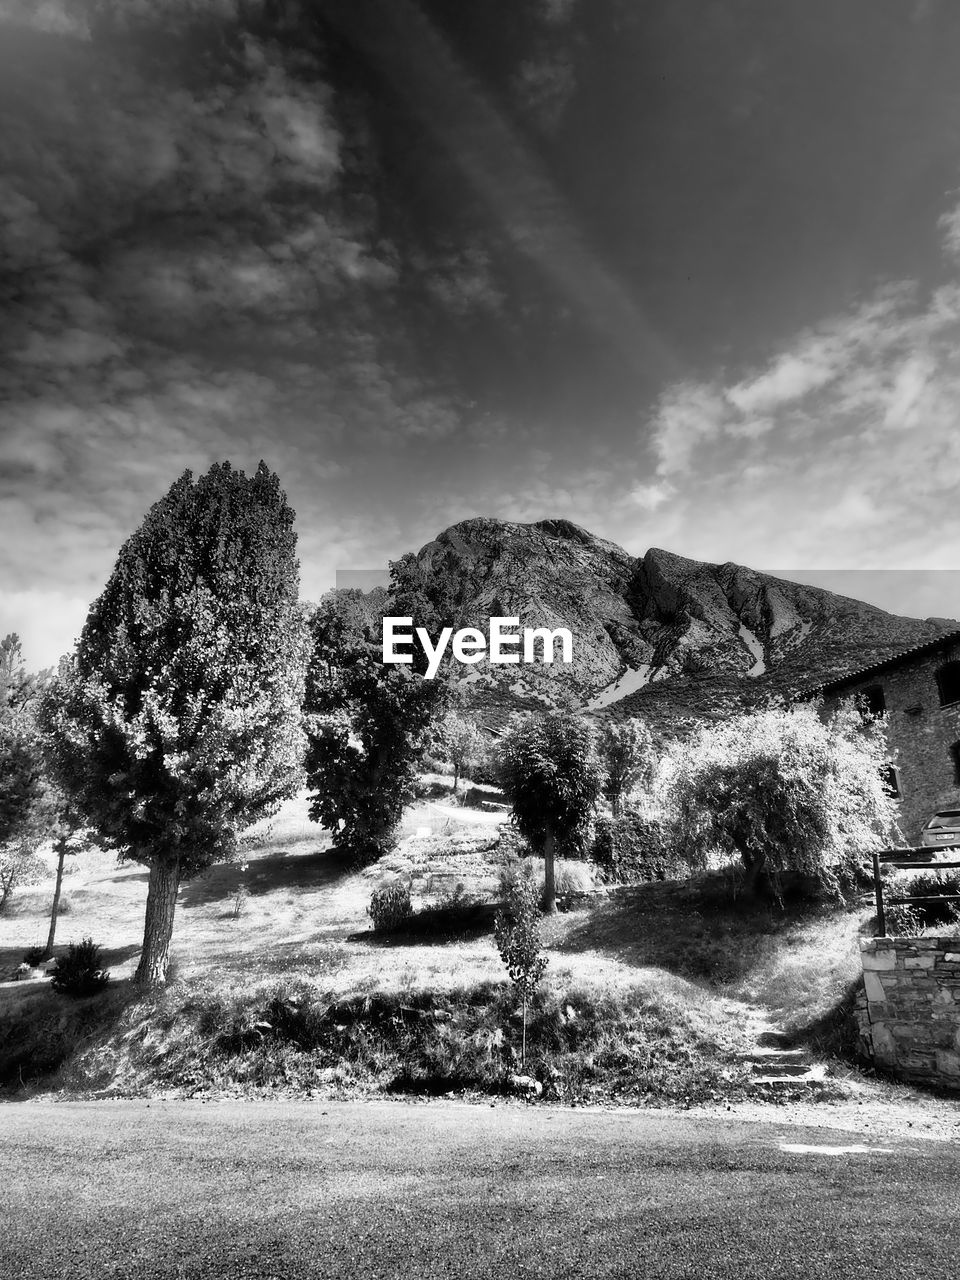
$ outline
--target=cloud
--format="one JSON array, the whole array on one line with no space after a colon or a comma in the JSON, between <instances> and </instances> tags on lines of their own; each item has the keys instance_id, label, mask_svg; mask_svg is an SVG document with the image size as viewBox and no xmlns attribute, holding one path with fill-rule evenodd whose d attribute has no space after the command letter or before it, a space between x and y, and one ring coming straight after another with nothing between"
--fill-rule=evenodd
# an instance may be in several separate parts
<instances>
[{"instance_id":1,"label":"cloud","mask_svg":"<svg viewBox=\"0 0 960 1280\"><path fill-rule=\"evenodd\" d=\"M960 477L960 288L952 280L924 295L910 282L884 286L862 304L798 335L765 364L734 379L690 379L667 386L657 402L646 432L656 473L639 491L658 500L650 507L676 536L676 548L697 555L769 560L827 568L883 563L922 568L951 563L960 548L960 512L954 500ZM960 221L960 206L940 221L948 245Z\"/></svg>"}]
</instances>

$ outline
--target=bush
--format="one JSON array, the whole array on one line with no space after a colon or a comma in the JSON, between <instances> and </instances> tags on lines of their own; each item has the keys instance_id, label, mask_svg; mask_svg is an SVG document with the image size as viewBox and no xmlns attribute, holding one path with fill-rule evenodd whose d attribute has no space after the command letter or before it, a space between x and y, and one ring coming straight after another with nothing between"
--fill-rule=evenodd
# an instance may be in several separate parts
<instances>
[{"instance_id":1,"label":"bush","mask_svg":"<svg viewBox=\"0 0 960 1280\"><path fill-rule=\"evenodd\" d=\"M492 754L474 763L467 771L466 775L472 782L480 786L490 786L499 787L501 783L501 778L499 762Z\"/></svg>"},{"instance_id":2,"label":"bush","mask_svg":"<svg viewBox=\"0 0 960 1280\"><path fill-rule=\"evenodd\" d=\"M955 872L936 874L920 874L908 881L903 896L935 896L939 894L960 895L960 877ZM924 926L941 924L956 925L956 914L955 909L958 904L944 901L908 904Z\"/></svg>"},{"instance_id":3,"label":"bush","mask_svg":"<svg viewBox=\"0 0 960 1280\"><path fill-rule=\"evenodd\" d=\"M76 997L81 997L97 993L104 988L109 980L109 973L100 966L101 948L88 937L77 943L71 943L65 956L61 956L52 977L52 986L61 993Z\"/></svg>"},{"instance_id":4,"label":"bush","mask_svg":"<svg viewBox=\"0 0 960 1280\"><path fill-rule=\"evenodd\" d=\"M617 818L598 818L590 857L602 879L609 883L638 883L680 878L687 872L686 864L675 854L668 826L656 818L630 810Z\"/></svg>"},{"instance_id":5,"label":"bush","mask_svg":"<svg viewBox=\"0 0 960 1280\"><path fill-rule=\"evenodd\" d=\"M23 959L26 964L33 968L38 966L44 962L46 957L45 947L37 945L30 948L24 953Z\"/></svg>"},{"instance_id":6,"label":"bush","mask_svg":"<svg viewBox=\"0 0 960 1280\"><path fill-rule=\"evenodd\" d=\"M405 921L411 915L412 907L409 884L395 880L374 890L367 910L376 932L381 932L395 928Z\"/></svg>"},{"instance_id":7,"label":"bush","mask_svg":"<svg viewBox=\"0 0 960 1280\"><path fill-rule=\"evenodd\" d=\"M919 912L912 906L908 904L896 904L886 909L884 915L887 936L895 936L914 937L920 935L923 929L923 921Z\"/></svg>"}]
</instances>

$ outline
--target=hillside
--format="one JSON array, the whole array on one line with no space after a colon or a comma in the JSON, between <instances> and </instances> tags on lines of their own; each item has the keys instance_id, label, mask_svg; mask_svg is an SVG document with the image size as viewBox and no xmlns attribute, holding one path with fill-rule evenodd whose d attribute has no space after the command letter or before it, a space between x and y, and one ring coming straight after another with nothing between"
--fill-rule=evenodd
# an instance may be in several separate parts
<instances>
[{"instance_id":1,"label":"hillside","mask_svg":"<svg viewBox=\"0 0 960 1280\"><path fill-rule=\"evenodd\" d=\"M824 677L867 664L956 627L952 620L903 618L856 600L767 575L734 563L709 564L653 547L639 558L564 519L527 524L476 518L456 524L398 563L398 595L369 597L370 617L397 609L442 626L487 628L490 616L518 616L522 627L569 627L574 639L574 663L530 666L453 665L450 670L471 692L471 699L491 728L503 723L510 709L568 700L596 714L642 714L664 732L756 702L773 693L793 693Z\"/></svg>"}]
</instances>

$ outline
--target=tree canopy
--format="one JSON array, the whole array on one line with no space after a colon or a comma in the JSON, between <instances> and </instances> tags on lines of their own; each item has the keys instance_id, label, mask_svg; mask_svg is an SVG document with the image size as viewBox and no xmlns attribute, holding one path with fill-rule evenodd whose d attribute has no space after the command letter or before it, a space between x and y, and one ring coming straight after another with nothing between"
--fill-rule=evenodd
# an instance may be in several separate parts
<instances>
[{"instance_id":1,"label":"tree canopy","mask_svg":"<svg viewBox=\"0 0 960 1280\"><path fill-rule=\"evenodd\" d=\"M102 844L150 867L144 947L137 979L146 986L164 981L178 883L234 852L239 831L295 792L302 777L301 705L307 636L299 603L294 516L274 476L263 463L252 478L224 462L195 481L188 471L152 509L124 545L103 593L92 606L73 655L62 663L59 675L43 706L55 776Z\"/></svg>"},{"instance_id":2,"label":"tree canopy","mask_svg":"<svg viewBox=\"0 0 960 1280\"><path fill-rule=\"evenodd\" d=\"M605 721L599 737L599 751L605 772L603 794L611 804L615 816L621 812L623 800L632 788L640 783L649 781L653 774L654 756L652 735L644 722L636 718L623 721Z\"/></svg>"},{"instance_id":3,"label":"tree canopy","mask_svg":"<svg viewBox=\"0 0 960 1280\"><path fill-rule=\"evenodd\" d=\"M545 910L555 911L555 852L571 857L583 849L601 792L603 773L597 754L594 732L585 720L566 712L554 712L515 723L504 742L501 775L504 790L513 808L513 820L521 835L545 861Z\"/></svg>"},{"instance_id":4,"label":"tree canopy","mask_svg":"<svg viewBox=\"0 0 960 1280\"><path fill-rule=\"evenodd\" d=\"M706 866L713 860L740 859L745 869L748 890L767 882L776 894L778 873L789 870L813 876L827 891L840 892L840 871L882 845L896 830L898 807L886 788L887 747L883 721L865 720L847 705L825 720L813 704L766 708L704 728L677 753L673 789L680 841L690 861Z\"/></svg>"},{"instance_id":5,"label":"tree canopy","mask_svg":"<svg viewBox=\"0 0 960 1280\"><path fill-rule=\"evenodd\" d=\"M405 666L383 664L379 635L366 625L351 591L339 591L325 598L311 617L312 653L308 671L305 706L308 741L306 768L311 795L310 816L332 830L334 845L362 864L374 861L390 848L405 806L413 797L412 784L428 742L431 725L446 705L447 695L442 681L427 681Z\"/></svg>"}]
</instances>

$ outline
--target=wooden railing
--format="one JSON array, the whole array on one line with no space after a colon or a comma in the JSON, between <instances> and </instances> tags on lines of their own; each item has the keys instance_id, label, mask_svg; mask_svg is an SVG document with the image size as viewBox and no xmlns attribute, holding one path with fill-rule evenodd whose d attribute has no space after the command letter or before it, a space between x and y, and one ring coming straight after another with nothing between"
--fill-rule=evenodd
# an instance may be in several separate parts
<instances>
[{"instance_id":1,"label":"wooden railing","mask_svg":"<svg viewBox=\"0 0 960 1280\"><path fill-rule=\"evenodd\" d=\"M920 868L936 872L953 869L960 869L960 861L941 861L935 856L942 852L949 851L960 852L960 845L955 846L917 847L885 850L873 853L873 873L879 937L886 937L884 897L881 875L881 865L900 869ZM925 902L960 902L960 894L936 894L893 897L887 898L887 906Z\"/></svg>"}]
</instances>

